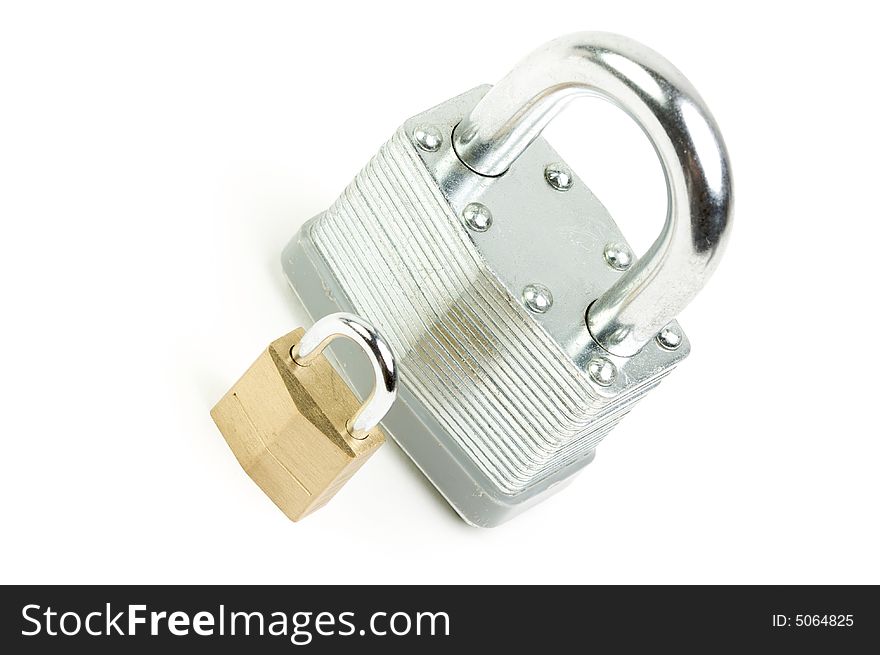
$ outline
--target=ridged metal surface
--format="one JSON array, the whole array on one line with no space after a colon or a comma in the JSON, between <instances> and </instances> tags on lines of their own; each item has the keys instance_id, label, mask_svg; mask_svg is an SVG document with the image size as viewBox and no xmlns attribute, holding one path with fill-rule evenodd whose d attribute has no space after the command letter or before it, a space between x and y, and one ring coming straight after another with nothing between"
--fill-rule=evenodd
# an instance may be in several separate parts
<instances>
[{"instance_id":1,"label":"ridged metal surface","mask_svg":"<svg viewBox=\"0 0 880 655\"><path fill-rule=\"evenodd\" d=\"M469 458L502 493L516 495L574 461L586 456L643 394L657 383L671 368L611 398L599 394L561 349L510 295L486 267L411 145L405 131L401 128L312 228L313 242L345 289L355 311L379 328L398 358L402 380L435 416Z\"/></svg>"}]
</instances>

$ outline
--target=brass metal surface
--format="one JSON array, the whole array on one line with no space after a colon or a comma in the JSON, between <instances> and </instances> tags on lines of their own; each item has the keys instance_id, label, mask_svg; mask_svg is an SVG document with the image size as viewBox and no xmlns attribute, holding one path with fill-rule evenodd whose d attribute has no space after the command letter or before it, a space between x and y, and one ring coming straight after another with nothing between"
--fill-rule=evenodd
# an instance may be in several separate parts
<instances>
[{"instance_id":1,"label":"brass metal surface","mask_svg":"<svg viewBox=\"0 0 880 655\"><path fill-rule=\"evenodd\" d=\"M290 519L296 521L326 504L386 439L380 428L373 428L361 439L354 438L345 426L362 404L324 356L320 355L308 366L300 366L291 359L290 352L306 331L301 328L273 342L211 411L211 415L244 470Z\"/></svg>"}]
</instances>

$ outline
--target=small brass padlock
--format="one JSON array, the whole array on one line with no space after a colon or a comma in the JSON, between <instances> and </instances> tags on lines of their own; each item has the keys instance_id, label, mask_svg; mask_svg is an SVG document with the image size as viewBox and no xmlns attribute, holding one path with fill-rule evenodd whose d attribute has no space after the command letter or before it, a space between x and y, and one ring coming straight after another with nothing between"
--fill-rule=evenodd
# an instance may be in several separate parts
<instances>
[{"instance_id":1,"label":"small brass padlock","mask_svg":"<svg viewBox=\"0 0 880 655\"><path fill-rule=\"evenodd\" d=\"M395 400L397 391L397 373L392 352L373 327L356 316L337 312L320 319L307 331L300 328L273 342L211 411L211 415L244 470L290 519L296 521L327 503L341 487L385 441L385 435L377 426ZM359 409L359 401L322 353L325 346L338 336L347 337L359 345L370 357L376 380L375 389Z\"/></svg>"}]
</instances>

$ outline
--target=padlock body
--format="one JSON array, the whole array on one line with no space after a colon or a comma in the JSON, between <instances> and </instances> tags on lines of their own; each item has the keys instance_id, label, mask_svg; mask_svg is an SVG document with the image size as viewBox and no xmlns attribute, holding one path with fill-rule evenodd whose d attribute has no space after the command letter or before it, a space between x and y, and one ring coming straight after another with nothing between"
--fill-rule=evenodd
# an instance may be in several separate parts
<instances>
[{"instance_id":1,"label":"padlock body","mask_svg":"<svg viewBox=\"0 0 880 655\"><path fill-rule=\"evenodd\" d=\"M592 460L598 443L645 393L659 382L690 350L686 336L673 352L651 343L631 358L612 357L593 341L585 322L585 309L622 274L607 265L602 252L607 243L627 243L608 213L579 178L565 193L552 188L543 177L546 165L562 160L542 138L537 139L502 177L490 178L474 174L461 163L450 146L452 129L490 88L484 85L407 121L328 210L305 224L283 252L283 266L292 286L312 318L340 309L360 314L378 328L394 350L400 369L400 397L382 424L466 521L483 527L499 524L555 491ZM344 375L362 393L368 393L372 379L370 369L342 346L334 349ZM544 314L530 311L523 299L523 288L537 282L552 291L553 303ZM461 217L467 205L476 201L490 209L494 221L483 233L469 228ZM601 386L588 375L589 362L597 356L613 361L618 373L611 386ZM413 133L423 124L439 128L443 139L440 149L430 152L418 147Z\"/></svg>"},{"instance_id":2,"label":"padlock body","mask_svg":"<svg viewBox=\"0 0 880 655\"><path fill-rule=\"evenodd\" d=\"M308 366L297 365L291 358L290 351L303 335L304 329L299 329L273 342L269 346L212 410L212 416L243 469L290 519L298 520L327 503L343 485L384 441L384 434L376 427L362 439L354 439L345 424L359 409L361 403L326 358L321 354Z\"/></svg>"}]
</instances>

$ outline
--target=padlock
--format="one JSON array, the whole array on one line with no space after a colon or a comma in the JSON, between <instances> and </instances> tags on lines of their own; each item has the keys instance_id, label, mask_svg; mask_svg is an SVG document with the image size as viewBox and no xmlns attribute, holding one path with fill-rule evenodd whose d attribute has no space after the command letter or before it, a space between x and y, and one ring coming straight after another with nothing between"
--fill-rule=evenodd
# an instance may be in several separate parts
<instances>
[{"instance_id":1,"label":"padlock","mask_svg":"<svg viewBox=\"0 0 880 655\"><path fill-rule=\"evenodd\" d=\"M596 446L631 408L687 355L691 346L675 318L716 268L728 238L733 204L728 155L719 130L702 99L681 72L655 52L627 38L603 33L578 33L552 41L531 54L495 87L480 86L406 121L328 210L305 223L281 256L287 277L308 313L318 315L341 309L362 315L382 331L398 358L401 379L400 398L382 425L466 521L479 526L495 526L559 489L594 458ZM570 98L595 95L613 102L636 120L652 142L665 173L669 201L666 223L652 247L638 261L606 209L539 134ZM369 383L369 370L348 360L347 378L358 388Z\"/></svg>"},{"instance_id":2,"label":"padlock","mask_svg":"<svg viewBox=\"0 0 880 655\"><path fill-rule=\"evenodd\" d=\"M320 318L307 332L300 328L272 343L212 410L211 415L244 470L290 519L295 521L323 506L384 442L384 434L377 426L397 396L397 371L391 350L373 327L358 317L345 313L337 313ZM346 337L367 354L373 373L374 389L362 405L322 353L327 343L339 336Z\"/></svg>"}]
</instances>

